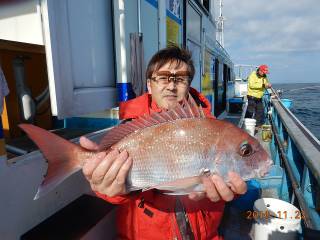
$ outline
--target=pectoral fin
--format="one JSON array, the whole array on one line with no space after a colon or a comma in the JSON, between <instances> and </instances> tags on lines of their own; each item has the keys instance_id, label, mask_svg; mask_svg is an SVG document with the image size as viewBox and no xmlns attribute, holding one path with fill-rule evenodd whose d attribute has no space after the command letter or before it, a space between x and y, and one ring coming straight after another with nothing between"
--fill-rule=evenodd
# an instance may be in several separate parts
<instances>
[{"instance_id":1,"label":"pectoral fin","mask_svg":"<svg viewBox=\"0 0 320 240\"><path fill-rule=\"evenodd\" d=\"M192 192L202 192L204 189L199 176L195 176L186 178L182 179L179 179L174 181L161 184L146 188L141 191L146 191L152 189L159 189L157 190L167 191L166 194L173 195L186 195Z\"/></svg>"}]
</instances>

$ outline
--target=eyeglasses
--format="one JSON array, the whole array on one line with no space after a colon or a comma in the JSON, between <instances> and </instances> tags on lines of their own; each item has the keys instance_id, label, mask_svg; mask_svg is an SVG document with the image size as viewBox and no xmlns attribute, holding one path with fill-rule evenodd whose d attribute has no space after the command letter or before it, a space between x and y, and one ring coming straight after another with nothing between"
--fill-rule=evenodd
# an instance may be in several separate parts
<instances>
[{"instance_id":1,"label":"eyeglasses","mask_svg":"<svg viewBox=\"0 0 320 240\"><path fill-rule=\"evenodd\" d=\"M174 73L169 72L171 71L160 71L156 73L158 75L154 77L151 77L151 81L152 80L158 84L163 86L167 85L171 82L178 86L185 86L189 85L190 76L188 71L181 71Z\"/></svg>"}]
</instances>

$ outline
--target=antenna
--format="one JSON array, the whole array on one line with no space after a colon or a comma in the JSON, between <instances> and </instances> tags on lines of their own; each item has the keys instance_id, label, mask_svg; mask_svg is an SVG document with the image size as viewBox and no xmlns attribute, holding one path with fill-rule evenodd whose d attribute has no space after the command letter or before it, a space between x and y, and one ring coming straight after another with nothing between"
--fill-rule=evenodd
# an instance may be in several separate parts
<instances>
[{"instance_id":1,"label":"antenna","mask_svg":"<svg viewBox=\"0 0 320 240\"><path fill-rule=\"evenodd\" d=\"M224 32L223 34L224 26L224 21L227 19L223 17L222 14L223 0L219 0L219 16L216 20L217 30L217 40L223 48L224 46Z\"/></svg>"}]
</instances>

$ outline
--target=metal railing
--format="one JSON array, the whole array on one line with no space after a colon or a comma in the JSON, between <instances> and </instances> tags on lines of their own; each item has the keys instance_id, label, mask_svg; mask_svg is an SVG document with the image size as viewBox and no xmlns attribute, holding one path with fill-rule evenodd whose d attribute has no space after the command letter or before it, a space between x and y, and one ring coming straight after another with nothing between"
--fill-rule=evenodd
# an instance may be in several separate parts
<instances>
[{"instance_id":1,"label":"metal railing","mask_svg":"<svg viewBox=\"0 0 320 240\"><path fill-rule=\"evenodd\" d=\"M320 205L320 142L297 118L289 109L285 107L275 90L271 88L270 95L265 96L264 101L269 116L269 120L272 126L273 132L273 138L270 145L271 149L272 157L275 161L275 165L280 165L285 168L287 177L288 184L283 184L281 198L286 201L297 202L303 212L304 216L305 229L320 232Z\"/></svg>"}]
</instances>

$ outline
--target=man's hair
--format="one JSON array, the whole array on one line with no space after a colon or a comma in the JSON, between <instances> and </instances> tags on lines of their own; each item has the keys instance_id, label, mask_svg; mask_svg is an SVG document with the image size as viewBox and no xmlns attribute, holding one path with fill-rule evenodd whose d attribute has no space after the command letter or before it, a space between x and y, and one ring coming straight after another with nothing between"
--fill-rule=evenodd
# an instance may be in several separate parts
<instances>
[{"instance_id":1,"label":"man's hair","mask_svg":"<svg viewBox=\"0 0 320 240\"><path fill-rule=\"evenodd\" d=\"M188 66L188 70L190 78L190 82L191 82L194 76L195 70L192 59L192 55L191 54L188 50L180 48L176 46L170 46L159 51L152 57L148 65L146 72L146 79L150 79L151 78L153 73L157 71L164 65L169 62L171 63L169 64L176 64L176 68L180 66L182 62L186 63Z\"/></svg>"}]
</instances>

